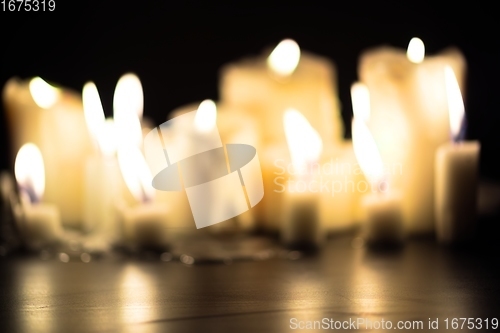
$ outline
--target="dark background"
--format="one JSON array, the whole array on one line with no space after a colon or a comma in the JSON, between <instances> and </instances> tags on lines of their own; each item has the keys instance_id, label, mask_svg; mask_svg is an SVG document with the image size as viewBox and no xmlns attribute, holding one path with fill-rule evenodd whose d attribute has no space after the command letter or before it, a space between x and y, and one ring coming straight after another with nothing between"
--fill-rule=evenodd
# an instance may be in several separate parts
<instances>
[{"instance_id":1,"label":"dark background","mask_svg":"<svg viewBox=\"0 0 500 333\"><path fill-rule=\"evenodd\" d=\"M449 46L456 46L463 52L468 62L466 102L469 125L468 139L479 139L482 145L481 172L483 177L500 179L500 163L495 161L500 141L500 119L499 96L500 60L497 10L477 2L444 4L420 2L370 2L369 6L359 2L332 2L328 5L308 2L302 5L293 5L289 2L266 2L265 6L253 6L189 2L150 1L146 2L110 1L68 1L56 0L55 12L0 12L1 43L0 82L1 87L12 76L27 77L40 76L46 80L80 91L86 81L93 80L99 89L106 113L111 116L113 91L119 76L130 71L135 72L142 81L145 97L145 114L157 123L163 122L171 110L181 105L208 98L218 99L218 70L222 65L248 55L255 54L285 38L294 38L303 49L329 57L337 66L339 92L345 122L351 118L350 85L358 78L356 73L358 57L365 49L385 44L406 48L410 39L415 36L422 38L426 46L426 54L434 54ZM4 115L1 111L1 158L0 169L10 168L11 163L8 159L8 137Z\"/></svg>"}]
</instances>

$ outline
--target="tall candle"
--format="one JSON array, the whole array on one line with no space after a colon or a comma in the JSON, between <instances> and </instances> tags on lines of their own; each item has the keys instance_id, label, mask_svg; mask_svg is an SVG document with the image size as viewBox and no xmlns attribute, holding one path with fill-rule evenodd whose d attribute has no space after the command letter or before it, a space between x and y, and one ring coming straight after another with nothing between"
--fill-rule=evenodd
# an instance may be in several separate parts
<instances>
[{"instance_id":1,"label":"tall candle","mask_svg":"<svg viewBox=\"0 0 500 333\"><path fill-rule=\"evenodd\" d=\"M385 167L401 171L393 175L392 186L401 190L403 197L403 211L405 224L410 232L414 234L432 233L434 229L434 160L436 148L448 140L448 125L444 70L444 66L451 66L457 75L460 86L463 83L465 64L462 54L453 48L435 56L424 57L425 52L423 42L418 39L413 39L407 51L389 47L383 47L366 52L361 57L358 70L360 79L369 88L371 99L371 117L367 124L380 150Z\"/></svg>"},{"instance_id":2,"label":"tall candle","mask_svg":"<svg viewBox=\"0 0 500 333\"><path fill-rule=\"evenodd\" d=\"M318 184L316 177L311 171L310 167L318 164L322 149L322 141L317 131L313 128L299 111L289 108L284 115L284 127L295 174L287 181L288 185L284 197L283 215L284 219L281 228L281 238L286 245L294 247L318 247L322 245L325 239L325 230L319 214L319 204L320 194L317 188Z\"/></svg>"},{"instance_id":3,"label":"tall candle","mask_svg":"<svg viewBox=\"0 0 500 333\"><path fill-rule=\"evenodd\" d=\"M448 100L450 125L452 140L440 146L436 152L435 169L436 182L435 187L435 202L436 230L438 241L445 243L451 243L469 240L474 236L477 216L478 163L480 146L479 141L463 141L465 132L465 117L464 106L459 86L453 71L450 67L445 67L445 74Z\"/></svg>"},{"instance_id":4,"label":"tall candle","mask_svg":"<svg viewBox=\"0 0 500 333\"><path fill-rule=\"evenodd\" d=\"M246 114L254 118L259 125L260 150L262 170L264 181L265 195L261 203L255 210L258 228L273 233L278 231L283 218L281 212L275 208L282 200L282 166L290 164L290 160L282 120L286 109L293 108L301 111L306 119L318 132L326 149L342 142L343 128L336 89L336 74L334 64L327 59L301 50L295 41L286 38L271 51L257 57L244 59L241 61L224 66L221 71L220 92L222 102L235 110L241 110Z\"/></svg>"},{"instance_id":5,"label":"tall candle","mask_svg":"<svg viewBox=\"0 0 500 333\"><path fill-rule=\"evenodd\" d=\"M143 109L143 93L139 79L133 74L124 74L118 81L115 89L113 101L113 119L105 119L104 113L97 88L94 83L90 82L85 85L83 91L83 97L85 117L89 131L96 147L94 156L89 157L86 162L84 227L86 231L93 231L107 237L114 237L117 231L114 204L117 196L121 195L126 189L122 179L119 174L120 172L116 156L116 152L119 146L133 146L138 147L142 145L142 132L140 121ZM133 199L129 197L129 202Z\"/></svg>"},{"instance_id":6,"label":"tall candle","mask_svg":"<svg viewBox=\"0 0 500 333\"><path fill-rule=\"evenodd\" d=\"M365 122L370 118L369 91L365 85L358 83L351 88L354 118L352 122L352 132L354 151L361 167L367 179L371 185L371 193L367 194L362 198L361 207L364 211L363 232L364 236L370 244L376 245L380 244L399 243L403 240L404 233L402 207L402 199L399 193L389 188L389 185L391 180L384 167L383 163L376 144Z\"/></svg>"},{"instance_id":7,"label":"tall candle","mask_svg":"<svg viewBox=\"0 0 500 333\"><path fill-rule=\"evenodd\" d=\"M86 128L82 107L81 97L77 94L66 89L53 87L40 78L22 81L17 78L13 78L6 83L3 92L3 96L11 141L11 151L15 154L24 143L32 142L38 146L44 158L46 183L44 198L59 208L62 221L66 226L79 227L82 221L83 209L84 166L82 162L91 151L91 141Z\"/></svg>"},{"instance_id":8,"label":"tall candle","mask_svg":"<svg viewBox=\"0 0 500 333\"><path fill-rule=\"evenodd\" d=\"M62 232L60 213L57 206L43 202L41 202L45 187L45 169L42 155L37 146L31 143L27 143L20 148L15 161L15 174L20 190L22 206L21 216L18 217L19 229L23 239L28 248L35 249L39 249L61 240Z\"/></svg>"},{"instance_id":9,"label":"tall candle","mask_svg":"<svg viewBox=\"0 0 500 333\"><path fill-rule=\"evenodd\" d=\"M94 155L87 158L85 162L85 173L83 229L87 232L91 232L103 234L107 236L112 236L115 220L113 203L119 192L119 170L116 158L117 133L115 124L112 119L105 120L104 114L98 92L96 87L91 81L84 86L83 93L83 100L85 115L89 131L94 140L96 147L96 151Z\"/></svg>"},{"instance_id":10,"label":"tall candle","mask_svg":"<svg viewBox=\"0 0 500 333\"><path fill-rule=\"evenodd\" d=\"M221 142L225 144L247 144L256 147L259 151L260 143L258 135L258 126L253 118L222 103L215 103L216 113L216 126L220 135ZM230 221L213 225L207 229L211 232L219 233L241 231L249 231L255 227L255 220L259 217L259 213L262 205L258 205L252 209L231 219ZM183 114L197 110L201 106L208 105L206 101L205 104L195 103L180 107L172 111L170 116L171 120ZM186 195L181 192L172 192L160 191L159 196L167 196L171 199L182 203L186 201L181 199ZM183 225L192 226L192 218L184 218ZM186 135L187 129L182 130L177 129L177 135ZM184 204L181 208L188 210L187 215L191 216L191 212L189 212L189 207Z\"/></svg>"}]
</instances>

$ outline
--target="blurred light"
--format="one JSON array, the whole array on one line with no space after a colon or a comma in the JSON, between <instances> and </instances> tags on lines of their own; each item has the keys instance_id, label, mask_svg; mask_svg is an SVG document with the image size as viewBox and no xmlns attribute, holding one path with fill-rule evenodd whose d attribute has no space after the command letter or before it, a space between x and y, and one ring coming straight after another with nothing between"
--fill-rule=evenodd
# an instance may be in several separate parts
<instances>
[{"instance_id":1,"label":"blurred light","mask_svg":"<svg viewBox=\"0 0 500 333\"><path fill-rule=\"evenodd\" d=\"M42 197L45 189L45 169L42 155L38 147L32 143L27 143L22 146L17 154L14 167L15 175L18 184L30 197L31 202L39 201Z\"/></svg>"},{"instance_id":2,"label":"blurred light","mask_svg":"<svg viewBox=\"0 0 500 333\"><path fill-rule=\"evenodd\" d=\"M322 152L323 144L319 134L310 124L303 114L294 109L286 109L283 120L286 138L291 157L294 167L301 172L305 172L309 163L317 162Z\"/></svg>"},{"instance_id":3,"label":"blurred light","mask_svg":"<svg viewBox=\"0 0 500 333\"><path fill-rule=\"evenodd\" d=\"M33 99L38 106L42 108L47 109L54 105L57 101L60 95L60 90L52 86L45 81L39 77L34 77L29 83L29 89Z\"/></svg>"},{"instance_id":4,"label":"blurred light","mask_svg":"<svg viewBox=\"0 0 500 333\"><path fill-rule=\"evenodd\" d=\"M275 73L281 76L288 76L292 74L298 65L300 58L300 49L297 43L293 40L289 39L285 39L279 43L269 56L267 60L268 65L271 70Z\"/></svg>"},{"instance_id":5,"label":"blurred light","mask_svg":"<svg viewBox=\"0 0 500 333\"><path fill-rule=\"evenodd\" d=\"M407 50L407 57L411 62L416 63L420 63L424 60L425 54L425 46L423 42L420 38L415 37L410 40Z\"/></svg>"},{"instance_id":6,"label":"blurred light","mask_svg":"<svg viewBox=\"0 0 500 333\"><path fill-rule=\"evenodd\" d=\"M449 112L449 116L451 134L455 141L459 137L465 113L465 109L462 96L459 85L457 79L453 70L450 66L445 66L445 80L447 97Z\"/></svg>"},{"instance_id":7,"label":"blurred light","mask_svg":"<svg viewBox=\"0 0 500 333\"><path fill-rule=\"evenodd\" d=\"M195 120L195 126L196 130L202 133L207 133L212 131L216 127L217 111L216 104L211 100L205 100L201 102L196 113Z\"/></svg>"},{"instance_id":8,"label":"blurred light","mask_svg":"<svg viewBox=\"0 0 500 333\"><path fill-rule=\"evenodd\" d=\"M365 122L369 120L370 114L370 96L368 88L365 84L358 82L351 85L351 96L353 112L353 116L357 119L361 120Z\"/></svg>"}]
</instances>

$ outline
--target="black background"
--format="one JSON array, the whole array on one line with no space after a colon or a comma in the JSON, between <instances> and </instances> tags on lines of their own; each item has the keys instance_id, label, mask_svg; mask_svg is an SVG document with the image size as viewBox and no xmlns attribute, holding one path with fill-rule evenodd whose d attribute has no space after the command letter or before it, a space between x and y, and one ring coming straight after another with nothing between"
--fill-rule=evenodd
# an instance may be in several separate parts
<instances>
[{"instance_id":1,"label":"black background","mask_svg":"<svg viewBox=\"0 0 500 333\"><path fill-rule=\"evenodd\" d=\"M339 93L344 120L348 121L352 115L349 88L357 78L357 64L359 55L366 49L386 44L406 48L411 37L418 36L425 42L427 54L434 54L449 46L457 46L464 54L468 62L466 98L466 108L469 124L468 139L479 139L482 145L481 166L482 177L500 178L500 163L496 161L500 136L500 116L499 97L500 60L497 11L488 5L478 3L374 2L342 2L293 4L289 2L268 2L264 5L210 3L155 1L70 1L55 0L57 8L52 12L0 12L1 41L0 86L13 76L25 77L40 76L46 80L80 91L86 81L92 80L97 84L107 116L112 114L112 98L115 85L120 76L127 72L135 72L142 81L145 97L145 114L157 123L163 122L171 110L181 105L208 98L218 99L218 70L222 65L248 55L255 54L285 38L294 38L303 49L331 58L337 65ZM8 135L3 112L1 112L1 169L9 168L12 162L8 160Z\"/></svg>"}]
</instances>

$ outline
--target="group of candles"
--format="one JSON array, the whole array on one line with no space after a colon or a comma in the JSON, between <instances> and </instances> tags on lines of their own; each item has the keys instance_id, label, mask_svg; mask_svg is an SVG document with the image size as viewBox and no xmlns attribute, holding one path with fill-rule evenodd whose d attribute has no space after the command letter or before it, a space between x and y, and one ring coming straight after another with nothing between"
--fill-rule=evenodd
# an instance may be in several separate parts
<instances>
[{"instance_id":1,"label":"group of candles","mask_svg":"<svg viewBox=\"0 0 500 333\"><path fill-rule=\"evenodd\" d=\"M246 230L253 228L280 235L286 245L321 246L328 232L346 230L361 222L365 238L372 243L400 243L407 234L427 234L435 231L439 240L445 242L462 241L473 234L476 208L476 190L479 143L463 141L465 118L461 90L465 68L463 57L456 49L426 58L422 40L413 38L406 51L387 47L372 50L362 55L359 66L359 82L353 84L351 91L353 108L352 141L344 138L333 63L325 58L302 51L292 39L283 40L271 53L224 66L221 72L220 103L206 101L172 110L171 118L197 109L196 123L186 125L199 130L217 126L223 144L242 143L256 146L263 176L264 198L253 209L233 219L208 227L215 232L237 228ZM184 191L169 192L159 191L152 187L153 174L143 149L143 138L153 127L143 116L143 92L139 79L134 74L126 74L118 81L113 100L113 118L105 119L97 87L91 81L85 85L81 96L64 89L53 87L38 77L25 82L14 78L5 85L3 96L15 158L15 173L22 199L22 209L18 219L19 229L29 247L40 248L63 237L63 226L104 237L104 245L119 242L133 246L166 246L179 230L194 229L193 217ZM177 145L204 138L185 128L174 128L167 134Z\"/></svg>"}]
</instances>

